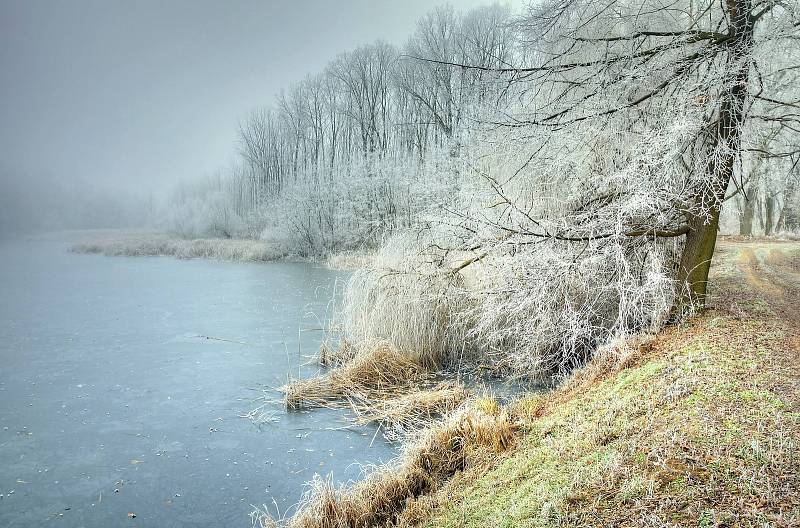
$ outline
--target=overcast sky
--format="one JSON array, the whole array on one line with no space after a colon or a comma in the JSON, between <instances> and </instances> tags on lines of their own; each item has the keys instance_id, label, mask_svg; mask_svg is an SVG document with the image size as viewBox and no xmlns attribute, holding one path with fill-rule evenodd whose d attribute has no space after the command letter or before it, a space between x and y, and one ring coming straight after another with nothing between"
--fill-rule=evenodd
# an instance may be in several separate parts
<instances>
[{"instance_id":1,"label":"overcast sky","mask_svg":"<svg viewBox=\"0 0 800 528\"><path fill-rule=\"evenodd\" d=\"M225 0L74 0L0 0L0 177L55 177L72 181L88 180L104 186L163 189L180 179L208 174L232 161L237 121L256 105L269 104L282 87L320 69L339 52L380 39L401 45L412 31L418 18L441 2L429 0L289 0L285 1ZM458 9L484 4L489 0L459 0L448 2Z\"/></svg>"}]
</instances>

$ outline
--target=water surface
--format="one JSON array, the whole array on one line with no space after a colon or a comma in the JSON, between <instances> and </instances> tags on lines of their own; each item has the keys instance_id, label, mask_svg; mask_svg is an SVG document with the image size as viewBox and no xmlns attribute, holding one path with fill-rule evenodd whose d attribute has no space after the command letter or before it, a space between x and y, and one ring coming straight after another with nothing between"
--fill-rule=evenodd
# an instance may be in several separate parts
<instances>
[{"instance_id":1,"label":"water surface","mask_svg":"<svg viewBox=\"0 0 800 528\"><path fill-rule=\"evenodd\" d=\"M389 460L395 452L370 430L348 430L340 412L285 413L277 402L264 408L271 420L259 426L239 416L254 408L262 387L282 385L289 373L310 375L316 367L300 365L317 350L321 339L318 317L323 315L336 281L346 275L309 264L285 263L249 264L163 258L107 257L66 253L66 245L53 242L0 242L0 526L45 526L52 522L65 526L248 526L252 505L266 505L283 513L299 499L304 484L318 471L342 482L359 476L358 464Z\"/></svg>"}]
</instances>

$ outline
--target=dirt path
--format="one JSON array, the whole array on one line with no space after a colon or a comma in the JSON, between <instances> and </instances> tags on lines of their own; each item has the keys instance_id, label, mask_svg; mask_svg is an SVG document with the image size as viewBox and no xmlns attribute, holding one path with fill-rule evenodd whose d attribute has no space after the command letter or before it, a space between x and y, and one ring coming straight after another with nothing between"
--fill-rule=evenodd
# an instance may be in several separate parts
<instances>
[{"instance_id":1,"label":"dirt path","mask_svg":"<svg viewBox=\"0 0 800 528\"><path fill-rule=\"evenodd\" d=\"M749 330L755 339L775 329L759 328L759 321L775 321L779 325L781 337L770 350L770 368L775 374L776 389L794 409L800 410L800 242L779 242L767 240L753 240L743 241L719 239L710 280L711 301L718 310L729 313L753 325Z\"/></svg>"},{"instance_id":2,"label":"dirt path","mask_svg":"<svg viewBox=\"0 0 800 528\"><path fill-rule=\"evenodd\" d=\"M800 331L800 242L781 242L765 240L751 240L744 242L719 239L711 278L712 284L711 290L716 302L724 307L741 302L752 302L754 297L763 301L782 319L788 323L791 330L796 334Z\"/></svg>"}]
</instances>

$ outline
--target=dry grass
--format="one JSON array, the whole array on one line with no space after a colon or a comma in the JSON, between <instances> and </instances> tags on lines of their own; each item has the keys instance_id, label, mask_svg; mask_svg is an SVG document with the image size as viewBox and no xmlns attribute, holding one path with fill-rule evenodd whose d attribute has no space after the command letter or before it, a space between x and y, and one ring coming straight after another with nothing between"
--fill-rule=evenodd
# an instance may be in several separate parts
<instances>
[{"instance_id":1,"label":"dry grass","mask_svg":"<svg viewBox=\"0 0 800 528\"><path fill-rule=\"evenodd\" d=\"M413 432L423 428L436 419L454 411L466 400L468 393L462 383L451 381L439 382L411 356L401 352L384 341L371 346L354 347L344 342L337 350L333 351L324 345L320 352L320 364L337 366L314 378L296 380L279 389L284 393L285 406L291 410L314 407L349 408L355 414L354 423L358 425L377 423L383 430L383 436L390 441L398 441L406 438Z\"/></svg>"},{"instance_id":2,"label":"dry grass","mask_svg":"<svg viewBox=\"0 0 800 528\"><path fill-rule=\"evenodd\" d=\"M421 255L412 237L396 237L393 243L382 248L375 258L370 268L357 270L348 281L342 306L337 315L346 338L354 343L371 342L379 339L388 340L402 350L415 352L421 364L431 369L437 369L457 363L474 352L472 344L466 337L471 321L459 315L464 311L464 276L426 263L430 255Z\"/></svg>"},{"instance_id":3,"label":"dry grass","mask_svg":"<svg viewBox=\"0 0 800 528\"><path fill-rule=\"evenodd\" d=\"M321 366L330 367L341 365L353 359L358 351L357 347L345 339L340 339L338 346L333 347L328 339L321 345L318 358L318 361ZM335 330L330 330L328 338L333 334ZM365 348L364 346L359 348Z\"/></svg>"},{"instance_id":4,"label":"dry grass","mask_svg":"<svg viewBox=\"0 0 800 528\"><path fill-rule=\"evenodd\" d=\"M366 401L351 399L350 405L357 415L357 423L363 425L370 423L379 423L385 430L384 436L391 440L399 440L411 432L420 429L433 420L456 410L466 399L468 395L467 391L461 383L451 382L441 382L428 389L417 389L393 398Z\"/></svg>"},{"instance_id":5,"label":"dry grass","mask_svg":"<svg viewBox=\"0 0 800 528\"><path fill-rule=\"evenodd\" d=\"M286 406L290 409L326 406L349 405L349 401L370 401L386 400L406 393L431 379L431 374L422 367L413 357L398 350L386 342L379 342L373 346L361 349L354 354L351 360L317 377L293 381L280 389L284 393Z\"/></svg>"},{"instance_id":6,"label":"dry grass","mask_svg":"<svg viewBox=\"0 0 800 528\"><path fill-rule=\"evenodd\" d=\"M312 484L296 514L284 523L289 528L358 528L383 525L397 521L400 514L411 504L416 504L415 499L435 490L455 474L468 468L485 465L499 454L509 449L514 444L516 427L508 414L488 415L472 407L466 407L426 432L407 447L402 455L393 463L376 470L360 482L350 487L336 489L330 481L318 478ZM263 527L275 526L274 520L262 515L257 523Z\"/></svg>"},{"instance_id":7,"label":"dry grass","mask_svg":"<svg viewBox=\"0 0 800 528\"><path fill-rule=\"evenodd\" d=\"M326 263L329 268L339 270L352 270L369 267L375 259L375 253L366 251L351 251L334 254L328 257Z\"/></svg>"},{"instance_id":8,"label":"dry grass","mask_svg":"<svg viewBox=\"0 0 800 528\"><path fill-rule=\"evenodd\" d=\"M606 526L668 527L687 526L800 526L800 370L796 364L800 341L794 323L775 316L758 294L742 292L742 281L736 280L736 303L719 301L721 306L737 305L735 311L714 311L637 342L620 343L600 351L589 365L552 394L528 396L512 406L523 431L518 448L488 471L465 472L409 508L409 521L433 527L474 527L492 525L500 518L507 527Z\"/></svg>"},{"instance_id":9,"label":"dry grass","mask_svg":"<svg viewBox=\"0 0 800 528\"><path fill-rule=\"evenodd\" d=\"M484 395L477 398L474 404L476 408L485 414L493 416L497 416L501 413L503 409L499 403L495 398L490 395Z\"/></svg>"},{"instance_id":10,"label":"dry grass","mask_svg":"<svg viewBox=\"0 0 800 528\"><path fill-rule=\"evenodd\" d=\"M120 231L96 233L70 247L70 251L78 253L97 254L108 256L171 256L182 259L201 258L235 261L272 261L286 256L273 245L262 241L237 239L184 239L175 237L166 233L156 232Z\"/></svg>"}]
</instances>

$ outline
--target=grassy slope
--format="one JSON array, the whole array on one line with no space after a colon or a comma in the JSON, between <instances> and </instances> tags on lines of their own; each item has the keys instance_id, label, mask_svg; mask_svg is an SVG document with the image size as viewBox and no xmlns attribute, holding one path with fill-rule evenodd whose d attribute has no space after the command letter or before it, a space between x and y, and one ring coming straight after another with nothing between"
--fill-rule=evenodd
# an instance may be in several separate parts
<instances>
[{"instance_id":1,"label":"grassy slope","mask_svg":"<svg viewBox=\"0 0 800 528\"><path fill-rule=\"evenodd\" d=\"M800 526L800 368L797 310L798 246L785 251L761 251L768 256L760 264L749 247L744 252L733 245L723 248L716 272L718 308L679 327L672 327L642 346L620 366L596 366L564 389L544 399L533 398L523 403L528 415L518 448L487 473L461 475L428 501L434 512L429 526Z\"/></svg>"}]
</instances>

